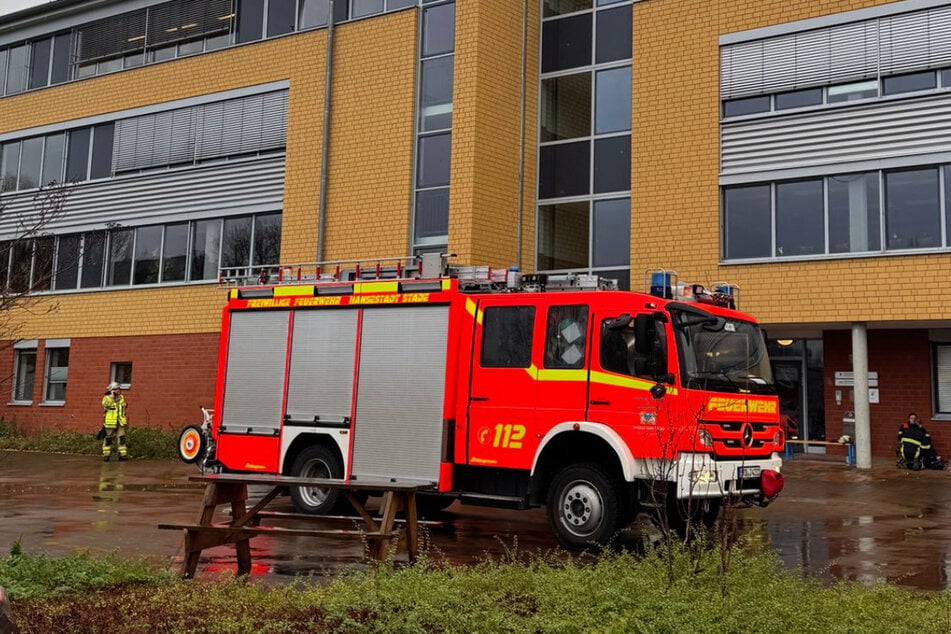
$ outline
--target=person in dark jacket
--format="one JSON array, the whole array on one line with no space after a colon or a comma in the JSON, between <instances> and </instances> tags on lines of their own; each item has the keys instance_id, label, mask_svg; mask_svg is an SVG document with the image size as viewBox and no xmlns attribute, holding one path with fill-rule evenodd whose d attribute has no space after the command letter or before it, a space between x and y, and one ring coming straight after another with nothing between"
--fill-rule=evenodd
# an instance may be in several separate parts
<instances>
[{"instance_id":1,"label":"person in dark jacket","mask_svg":"<svg viewBox=\"0 0 951 634\"><path fill-rule=\"evenodd\" d=\"M934 469L945 469L944 462L932 446L931 438L926 429L921 424L917 413L911 412L906 422L901 425L898 432L899 438L898 460L900 465L913 470L919 470L923 468Z\"/></svg>"}]
</instances>

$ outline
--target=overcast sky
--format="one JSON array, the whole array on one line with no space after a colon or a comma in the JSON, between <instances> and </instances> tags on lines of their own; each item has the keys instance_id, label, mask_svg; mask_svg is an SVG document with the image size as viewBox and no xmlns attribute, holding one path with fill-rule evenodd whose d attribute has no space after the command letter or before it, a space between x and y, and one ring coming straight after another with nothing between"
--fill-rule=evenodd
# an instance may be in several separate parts
<instances>
[{"instance_id":1,"label":"overcast sky","mask_svg":"<svg viewBox=\"0 0 951 634\"><path fill-rule=\"evenodd\" d=\"M28 7L43 4L52 0L0 0L0 15L17 11Z\"/></svg>"}]
</instances>

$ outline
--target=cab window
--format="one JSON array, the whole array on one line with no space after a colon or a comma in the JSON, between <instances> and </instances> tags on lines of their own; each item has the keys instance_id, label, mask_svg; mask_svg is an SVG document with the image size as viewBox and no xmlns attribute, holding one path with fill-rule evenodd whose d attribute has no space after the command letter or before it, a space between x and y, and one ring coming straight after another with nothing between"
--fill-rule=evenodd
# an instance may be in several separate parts
<instances>
[{"instance_id":1,"label":"cab window","mask_svg":"<svg viewBox=\"0 0 951 634\"><path fill-rule=\"evenodd\" d=\"M635 348L635 330L633 321L624 327L616 328L608 327L615 322L615 318L606 318L601 323L601 334L599 354L601 368L607 371L626 375L652 379L658 371L657 365L662 372L666 372L666 358L663 352L665 349L663 329L658 328L655 335L653 347L658 358L652 361L649 355L637 352Z\"/></svg>"},{"instance_id":2,"label":"cab window","mask_svg":"<svg viewBox=\"0 0 951 634\"><path fill-rule=\"evenodd\" d=\"M585 366L585 345L588 310L587 306L552 306L548 312L544 367L554 369L579 369Z\"/></svg>"},{"instance_id":3,"label":"cab window","mask_svg":"<svg viewBox=\"0 0 951 634\"><path fill-rule=\"evenodd\" d=\"M532 335L534 320L534 307L524 306L490 307L485 309L483 316L483 334L481 356L481 366L499 368L528 368L531 364Z\"/></svg>"}]
</instances>

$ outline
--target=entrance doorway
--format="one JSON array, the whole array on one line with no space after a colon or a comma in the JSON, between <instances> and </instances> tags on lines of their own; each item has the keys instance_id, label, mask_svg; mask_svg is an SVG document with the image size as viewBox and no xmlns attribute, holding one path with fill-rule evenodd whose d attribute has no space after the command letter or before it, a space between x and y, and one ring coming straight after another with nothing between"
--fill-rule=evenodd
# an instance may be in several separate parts
<instances>
[{"instance_id":1,"label":"entrance doorway","mask_svg":"<svg viewBox=\"0 0 951 634\"><path fill-rule=\"evenodd\" d=\"M769 339L767 343L778 394L781 419L785 423L787 437L805 440L825 440L825 418L823 394L823 343L821 339Z\"/></svg>"}]
</instances>

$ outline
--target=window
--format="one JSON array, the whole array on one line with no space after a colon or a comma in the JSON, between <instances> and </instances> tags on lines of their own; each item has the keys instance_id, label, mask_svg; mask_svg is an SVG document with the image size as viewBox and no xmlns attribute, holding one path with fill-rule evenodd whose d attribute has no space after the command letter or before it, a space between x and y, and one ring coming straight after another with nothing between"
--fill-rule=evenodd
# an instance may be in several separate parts
<instances>
[{"instance_id":1,"label":"window","mask_svg":"<svg viewBox=\"0 0 951 634\"><path fill-rule=\"evenodd\" d=\"M159 281L163 232L163 226L149 226L136 229L135 234L134 264L132 284L153 284Z\"/></svg>"},{"instance_id":2,"label":"window","mask_svg":"<svg viewBox=\"0 0 951 634\"><path fill-rule=\"evenodd\" d=\"M68 146L66 164L66 182L72 183L86 180L88 176L89 154L91 135L91 128L80 128L80 129L68 131Z\"/></svg>"},{"instance_id":3,"label":"window","mask_svg":"<svg viewBox=\"0 0 951 634\"><path fill-rule=\"evenodd\" d=\"M595 131L598 134L630 130L632 105L631 90L631 68L626 66L598 72L596 82L596 98Z\"/></svg>"},{"instance_id":4,"label":"window","mask_svg":"<svg viewBox=\"0 0 951 634\"><path fill-rule=\"evenodd\" d=\"M877 173L830 176L827 181L829 204L829 253L851 253L881 250L880 229L879 180Z\"/></svg>"},{"instance_id":5,"label":"window","mask_svg":"<svg viewBox=\"0 0 951 634\"><path fill-rule=\"evenodd\" d=\"M254 218L254 235L252 264L256 266L280 263L280 253L282 218L280 212L275 214L259 215Z\"/></svg>"},{"instance_id":6,"label":"window","mask_svg":"<svg viewBox=\"0 0 951 634\"><path fill-rule=\"evenodd\" d=\"M129 285L131 278L133 254L132 250L134 237L134 231L131 229L111 231L109 235L109 255L107 265L106 286L118 285Z\"/></svg>"},{"instance_id":7,"label":"window","mask_svg":"<svg viewBox=\"0 0 951 634\"><path fill-rule=\"evenodd\" d=\"M7 54L6 94L11 95L26 90L29 71L29 66L30 48L28 44L22 45L8 49Z\"/></svg>"},{"instance_id":8,"label":"window","mask_svg":"<svg viewBox=\"0 0 951 634\"><path fill-rule=\"evenodd\" d=\"M29 81L29 88L36 88L48 85L49 81L50 64L52 49L52 38L45 38L33 42L32 47L32 52L31 69Z\"/></svg>"},{"instance_id":9,"label":"window","mask_svg":"<svg viewBox=\"0 0 951 634\"><path fill-rule=\"evenodd\" d=\"M583 269L589 265L589 202L573 202L539 207L538 230L538 269L543 270L572 269Z\"/></svg>"},{"instance_id":10,"label":"window","mask_svg":"<svg viewBox=\"0 0 951 634\"><path fill-rule=\"evenodd\" d=\"M571 13L582 10L589 9L592 7L592 0L544 0L543 4L544 12L544 17L549 17Z\"/></svg>"},{"instance_id":11,"label":"window","mask_svg":"<svg viewBox=\"0 0 951 634\"><path fill-rule=\"evenodd\" d=\"M351 17L356 18L374 14L377 13L381 13L384 9L384 4L383 0L351 0Z\"/></svg>"},{"instance_id":12,"label":"window","mask_svg":"<svg viewBox=\"0 0 951 634\"><path fill-rule=\"evenodd\" d=\"M885 221L887 239L886 248L892 250L924 248L941 246L939 189L938 182L938 169L926 169L885 172L885 183L886 216Z\"/></svg>"},{"instance_id":13,"label":"window","mask_svg":"<svg viewBox=\"0 0 951 634\"><path fill-rule=\"evenodd\" d=\"M769 257L771 250L771 202L769 185L755 185L751 186L729 187L724 189L724 209L725 217L724 254L726 259Z\"/></svg>"},{"instance_id":14,"label":"window","mask_svg":"<svg viewBox=\"0 0 951 634\"><path fill-rule=\"evenodd\" d=\"M594 193L603 193L629 190L631 177L630 136L623 136L598 139L594 141Z\"/></svg>"},{"instance_id":15,"label":"window","mask_svg":"<svg viewBox=\"0 0 951 634\"><path fill-rule=\"evenodd\" d=\"M55 290L71 290L77 287L80 259L81 235L71 235L61 237L58 242L56 256L54 286Z\"/></svg>"},{"instance_id":16,"label":"window","mask_svg":"<svg viewBox=\"0 0 951 634\"><path fill-rule=\"evenodd\" d=\"M875 80L860 82L828 87L826 90L827 94L827 102L833 103L878 97L878 82Z\"/></svg>"},{"instance_id":17,"label":"window","mask_svg":"<svg viewBox=\"0 0 951 634\"><path fill-rule=\"evenodd\" d=\"M547 73L582 66L589 66L592 62L592 15L588 13L544 22L542 40L542 72Z\"/></svg>"},{"instance_id":18,"label":"window","mask_svg":"<svg viewBox=\"0 0 951 634\"><path fill-rule=\"evenodd\" d=\"M590 142L582 141L552 145L545 145L540 148L539 171L539 198L551 198L590 194L590 173L585 167L589 164Z\"/></svg>"},{"instance_id":19,"label":"window","mask_svg":"<svg viewBox=\"0 0 951 634\"><path fill-rule=\"evenodd\" d=\"M455 2L426 8L423 13L423 30L422 57L427 57L449 53L454 51Z\"/></svg>"},{"instance_id":20,"label":"window","mask_svg":"<svg viewBox=\"0 0 951 634\"><path fill-rule=\"evenodd\" d=\"M122 389L128 389L131 387L132 379L132 362L112 362L110 365L110 382L118 383Z\"/></svg>"},{"instance_id":21,"label":"window","mask_svg":"<svg viewBox=\"0 0 951 634\"><path fill-rule=\"evenodd\" d=\"M452 99L454 58L449 56L422 61L422 81L420 102L420 132L426 132L435 130L450 129L452 121Z\"/></svg>"},{"instance_id":22,"label":"window","mask_svg":"<svg viewBox=\"0 0 951 634\"><path fill-rule=\"evenodd\" d=\"M591 127L591 72L555 77L542 80L541 127L541 142L547 142L589 136ZM629 128L630 114L630 102L628 102L627 119ZM605 94L604 109L610 108ZM597 103L602 104L600 91Z\"/></svg>"},{"instance_id":23,"label":"window","mask_svg":"<svg viewBox=\"0 0 951 634\"><path fill-rule=\"evenodd\" d=\"M729 100L724 102L724 117L733 117L765 112L770 112L770 96L756 96Z\"/></svg>"},{"instance_id":24,"label":"window","mask_svg":"<svg viewBox=\"0 0 951 634\"><path fill-rule=\"evenodd\" d=\"M250 265L252 234L252 220L249 216L240 218L229 218L224 220L222 243L221 262L221 268L236 267L245 267Z\"/></svg>"},{"instance_id":25,"label":"window","mask_svg":"<svg viewBox=\"0 0 951 634\"><path fill-rule=\"evenodd\" d=\"M15 191L17 187L17 176L19 168L20 150L20 141L4 143L0 148L0 192L8 192Z\"/></svg>"},{"instance_id":26,"label":"window","mask_svg":"<svg viewBox=\"0 0 951 634\"><path fill-rule=\"evenodd\" d=\"M596 26L598 35L595 46L595 62L599 63L630 59L632 55L632 5L628 5L598 12Z\"/></svg>"},{"instance_id":27,"label":"window","mask_svg":"<svg viewBox=\"0 0 951 634\"><path fill-rule=\"evenodd\" d=\"M648 356L637 352L635 348L635 333L633 321L623 328L611 328L615 318L608 318L601 321L601 334L599 354L601 368L607 371L625 375L652 378L655 370L650 364ZM663 341L663 329L659 327L657 334L658 339L655 343L655 350L664 351L663 344L657 346L657 342ZM663 358L655 359L659 368L666 368L666 362Z\"/></svg>"},{"instance_id":28,"label":"window","mask_svg":"<svg viewBox=\"0 0 951 634\"><path fill-rule=\"evenodd\" d=\"M417 193L416 204L415 240L416 244L424 244L432 240L439 242L444 242L448 232L449 202L449 188L443 186L442 188L422 190Z\"/></svg>"},{"instance_id":29,"label":"window","mask_svg":"<svg viewBox=\"0 0 951 634\"><path fill-rule=\"evenodd\" d=\"M593 256L592 266L596 267L619 266L629 266L631 253L630 228L631 215L630 210L630 198L611 200L599 200L594 202L593 227L593 244L591 249Z\"/></svg>"},{"instance_id":30,"label":"window","mask_svg":"<svg viewBox=\"0 0 951 634\"><path fill-rule=\"evenodd\" d=\"M585 363L585 346L588 310L586 306L552 306L548 312L544 364L544 368L573 369L583 368Z\"/></svg>"},{"instance_id":31,"label":"window","mask_svg":"<svg viewBox=\"0 0 951 634\"><path fill-rule=\"evenodd\" d=\"M289 33L294 31L296 16L296 8L297 0L268 0L267 27L267 36L272 37Z\"/></svg>"},{"instance_id":32,"label":"window","mask_svg":"<svg viewBox=\"0 0 951 634\"><path fill-rule=\"evenodd\" d=\"M194 280L216 279L218 275L219 258L219 248L221 240L221 220L203 220L194 223L191 245L191 266L189 279Z\"/></svg>"},{"instance_id":33,"label":"window","mask_svg":"<svg viewBox=\"0 0 951 634\"><path fill-rule=\"evenodd\" d=\"M264 0L238 0L237 5L237 26L236 43L243 43L263 39Z\"/></svg>"},{"instance_id":34,"label":"window","mask_svg":"<svg viewBox=\"0 0 951 634\"><path fill-rule=\"evenodd\" d=\"M780 110L797 108L818 105L822 104L823 98L823 92L821 88L814 88L777 94L775 97L775 106L776 110Z\"/></svg>"},{"instance_id":35,"label":"window","mask_svg":"<svg viewBox=\"0 0 951 634\"><path fill-rule=\"evenodd\" d=\"M41 178L41 169L44 141L44 137L35 137L22 141L21 146L21 150L19 172L19 177L17 186L17 190L34 189L39 186Z\"/></svg>"},{"instance_id":36,"label":"window","mask_svg":"<svg viewBox=\"0 0 951 634\"><path fill-rule=\"evenodd\" d=\"M35 347L15 349L14 368L14 380L13 401L18 402L32 402L35 382L37 352Z\"/></svg>"},{"instance_id":37,"label":"window","mask_svg":"<svg viewBox=\"0 0 951 634\"><path fill-rule=\"evenodd\" d=\"M42 187L57 183L62 183L65 163L66 133L58 133L45 137L45 147L43 155L43 165L41 183Z\"/></svg>"},{"instance_id":38,"label":"window","mask_svg":"<svg viewBox=\"0 0 951 634\"><path fill-rule=\"evenodd\" d=\"M69 347L51 347L48 341L46 351L46 377L44 395L44 402L60 403L65 402L68 373Z\"/></svg>"},{"instance_id":39,"label":"window","mask_svg":"<svg viewBox=\"0 0 951 634\"><path fill-rule=\"evenodd\" d=\"M782 183L776 184L776 256L787 256L821 254L825 252L823 180L813 180Z\"/></svg>"},{"instance_id":40,"label":"window","mask_svg":"<svg viewBox=\"0 0 951 634\"><path fill-rule=\"evenodd\" d=\"M33 291L41 291L48 290L52 287L54 251L55 241L53 237L42 237L34 240L34 249L30 290Z\"/></svg>"},{"instance_id":41,"label":"window","mask_svg":"<svg viewBox=\"0 0 951 634\"><path fill-rule=\"evenodd\" d=\"M892 76L883 78L882 92L886 95L935 89L937 86L937 80L935 71L924 72Z\"/></svg>"},{"instance_id":42,"label":"window","mask_svg":"<svg viewBox=\"0 0 951 634\"><path fill-rule=\"evenodd\" d=\"M421 188L449 185L450 180L450 156L451 136L447 134L421 137L419 141L418 155L417 186Z\"/></svg>"},{"instance_id":43,"label":"window","mask_svg":"<svg viewBox=\"0 0 951 634\"><path fill-rule=\"evenodd\" d=\"M164 238L162 252L162 265L161 282L182 281L186 279L186 268L188 233L188 223L167 225L164 229Z\"/></svg>"},{"instance_id":44,"label":"window","mask_svg":"<svg viewBox=\"0 0 951 634\"><path fill-rule=\"evenodd\" d=\"M105 256L106 236L105 232L88 232L83 235L83 243L81 257L82 269L81 284L82 288L94 288L102 286L105 267Z\"/></svg>"},{"instance_id":45,"label":"window","mask_svg":"<svg viewBox=\"0 0 951 634\"><path fill-rule=\"evenodd\" d=\"M329 0L301 0L299 7L298 29L312 28L328 24L329 4Z\"/></svg>"},{"instance_id":46,"label":"window","mask_svg":"<svg viewBox=\"0 0 951 634\"><path fill-rule=\"evenodd\" d=\"M483 319L483 337L481 355L481 366L499 368L528 368L531 364L532 339L535 307L517 306L515 307L490 307L485 309Z\"/></svg>"}]
</instances>

